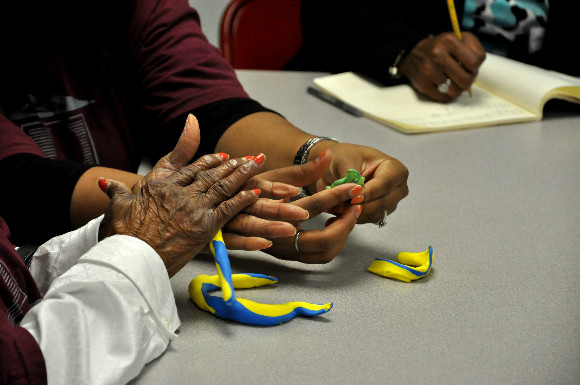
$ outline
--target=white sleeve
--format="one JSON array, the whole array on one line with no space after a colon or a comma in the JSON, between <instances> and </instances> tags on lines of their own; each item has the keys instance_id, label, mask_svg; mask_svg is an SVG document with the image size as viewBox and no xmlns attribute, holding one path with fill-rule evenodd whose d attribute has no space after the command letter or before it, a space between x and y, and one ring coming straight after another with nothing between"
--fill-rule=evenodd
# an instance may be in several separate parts
<instances>
[{"instance_id":1,"label":"white sleeve","mask_svg":"<svg viewBox=\"0 0 580 385\"><path fill-rule=\"evenodd\" d=\"M100 242L79 259L68 271L55 279L43 299L27 313L20 325L28 330L39 344L45 359L49 384L116 384L127 383L139 374L144 365L162 354L167 347L170 340L176 338L175 331L180 323L167 272L161 259L149 245L134 237L116 235Z\"/></svg>"},{"instance_id":2,"label":"white sleeve","mask_svg":"<svg viewBox=\"0 0 580 385\"><path fill-rule=\"evenodd\" d=\"M83 255L98 243L98 233L100 224L104 216L94 219L81 228L53 238L41 245L35 253L31 262L30 271L39 289L41 295L45 295L53 280L69 270L79 259Z\"/></svg>"}]
</instances>

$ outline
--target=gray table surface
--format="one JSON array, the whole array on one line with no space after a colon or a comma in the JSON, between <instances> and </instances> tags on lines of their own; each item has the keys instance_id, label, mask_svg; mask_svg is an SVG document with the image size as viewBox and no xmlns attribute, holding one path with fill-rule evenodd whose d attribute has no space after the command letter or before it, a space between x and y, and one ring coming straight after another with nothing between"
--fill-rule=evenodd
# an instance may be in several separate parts
<instances>
[{"instance_id":1,"label":"gray table surface","mask_svg":"<svg viewBox=\"0 0 580 385\"><path fill-rule=\"evenodd\" d=\"M332 311L318 318L298 318L277 327L252 327L221 320L198 309L188 298L187 286L197 274L215 274L215 265L210 255L199 256L172 279L181 321L178 339L172 342L165 354L147 366L134 383L149 384L580 384L580 114L576 111L556 111L546 114L543 121L433 134L406 135L364 118L355 118L305 93L316 73L241 71L237 73L249 94L306 131L380 149L402 161L410 170L408 195L389 218L387 227L380 229L371 224L357 225L343 250L330 264L318 266L280 261L260 252L229 252L233 272L253 272L277 276L280 282L273 287L237 291L238 296L264 303L278 303L299 300L317 303L334 302ZM409 284L377 276L365 270L376 257L394 259L399 251L424 251L430 243L434 249L434 263L430 276ZM321 227L326 217L309 221L308 226Z\"/></svg>"}]
</instances>

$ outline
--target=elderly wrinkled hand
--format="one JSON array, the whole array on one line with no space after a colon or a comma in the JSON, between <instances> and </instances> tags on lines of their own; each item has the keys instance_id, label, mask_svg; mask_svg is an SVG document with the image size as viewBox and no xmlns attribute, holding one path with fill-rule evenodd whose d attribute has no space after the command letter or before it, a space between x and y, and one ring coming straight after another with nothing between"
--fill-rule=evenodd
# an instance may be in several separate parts
<instances>
[{"instance_id":1,"label":"elderly wrinkled hand","mask_svg":"<svg viewBox=\"0 0 580 385\"><path fill-rule=\"evenodd\" d=\"M223 227L223 237L230 250L261 250L271 246L270 238L293 236L297 230L288 221L303 220L308 217L308 213L300 207L287 204L287 200L299 193L299 189L294 186L279 182L273 182L262 179L252 179L245 185L243 189L261 189L261 196L255 203L247 207ZM134 194L147 182L168 177L179 171L189 163L197 150L200 142L199 124L194 115L190 114L187 118L184 129L174 149L155 164L150 172L138 181L132 188ZM261 163L265 159L262 154L255 157L248 156L243 159L253 158L257 163Z\"/></svg>"},{"instance_id":2,"label":"elderly wrinkled hand","mask_svg":"<svg viewBox=\"0 0 580 385\"><path fill-rule=\"evenodd\" d=\"M100 229L99 239L116 234L130 235L141 239L150 245L162 257L170 278L206 246L219 229L245 208L255 203L260 193L258 189L239 191L251 178L259 172L261 165L252 158L242 158L225 160L226 156L219 154L205 155L195 162L164 178L147 181L136 191L132 192L128 187L118 181L100 179L99 184L111 200Z\"/></svg>"}]
</instances>

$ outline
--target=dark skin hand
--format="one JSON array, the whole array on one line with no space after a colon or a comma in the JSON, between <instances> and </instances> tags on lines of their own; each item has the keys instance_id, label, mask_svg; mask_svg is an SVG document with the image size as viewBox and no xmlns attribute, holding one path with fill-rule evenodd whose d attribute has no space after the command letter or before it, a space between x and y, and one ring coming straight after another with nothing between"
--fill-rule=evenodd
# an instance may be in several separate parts
<instances>
[{"instance_id":1,"label":"dark skin hand","mask_svg":"<svg viewBox=\"0 0 580 385\"><path fill-rule=\"evenodd\" d=\"M256 189L239 191L251 178L259 172L262 162L240 158L227 160L216 154L205 156L167 177L146 181L132 191L123 183L111 180L100 179L99 184L111 200L100 228L99 239L116 234L134 236L148 243L161 257L171 277L204 248L221 228L245 208L255 203L258 199L260 191Z\"/></svg>"},{"instance_id":2,"label":"dark skin hand","mask_svg":"<svg viewBox=\"0 0 580 385\"><path fill-rule=\"evenodd\" d=\"M308 212L297 206L287 204L287 199L297 195L299 191L298 187L283 183L270 181L263 179L257 179L247 184L244 189L261 189L261 194L259 199L234 218L222 229L225 244L232 250L260 250L270 247L272 243L271 238L293 236L297 230L286 220L304 220L308 218ZM194 115L189 115L182 133L173 151L159 160L148 174L138 181L132 188L134 194L149 181L167 177L179 171L189 163L200 143L200 135L198 122Z\"/></svg>"},{"instance_id":3,"label":"dark skin hand","mask_svg":"<svg viewBox=\"0 0 580 385\"><path fill-rule=\"evenodd\" d=\"M332 211L337 215L329 219L322 230L309 230L301 232L298 243L299 253L294 246L295 237L282 237L273 239L273 246L264 251L278 258L298 261L306 263L328 263L341 251L356 223L375 222L382 218L383 211L390 213L396 209L398 202L408 194L407 180L408 170L399 161L371 148L365 148L355 153L350 153L351 146L336 144L331 148L323 150L316 159L303 165L278 169L257 175L253 180L262 178L272 181L302 186L309 186L309 191L320 191L310 196L297 200L291 203L306 210L312 218L324 212ZM341 171L350 168L359 169L368 181L364 187L351 183L342 185L326 190L325 187L343 176ZM343 156L339 158L333 156L334 152L344 152ZM300 231L300 221L293 221L296 229Z\"/></svg>"},{"instance_id":4,"label":"dark skin hand","mask_svg":"<svg viewBox=\"0 0 580 385\"><path fill-rule=\"evenodd\" d=\"M408 170L401 162L375 149L369 147L323 141L312 148L308 162L304 165L284 167L261 173L247 182L243 189L260 189L262 193L259 201L249 207L224 226L224 240L229 250L263 250L278 258L295 260L307 263L328 263L339 253L356 223L373 223L382 218L385 211L390 214L397 208L397 203L408 194ZM177 172L188 162L199 142L199 130L195 118L190 115L183 134L173 152L160 160L142 182ZM332 211L337 214L337 218L331 218L322 230L309 230L301 233L299 241L300 254L294 247L295 234L300 228L300 223L321 213ZM353 184L340 186L325 192L325 187L343 176L348 168L358 169L367 181L363 189ZM320 192L288 204L288 199L296 195L299 189L294 186L306 186L311 193ZM190 141L183 140L183 136L190 137Z\"/></svg>"},{"instance_id":5,"label":"dark skin hand","mask_svg":"<svg viewBox=\"0 0 580 385\"><path fill-rule=\"evenodd\" d=\"M442 102L448 102L455 99L464 91L468 90L476 79L480 67L484 61L486 54L478 39L472 33L464 32L461 39L451 32L446 32L438 35L421 40L402 60L400 64L400 70L403 75L408 78L415 90L421 94L435 101ZM448 93L440 93L437 86L445 82L447 78L452 81Z\"/></svg>"}]
</instances>

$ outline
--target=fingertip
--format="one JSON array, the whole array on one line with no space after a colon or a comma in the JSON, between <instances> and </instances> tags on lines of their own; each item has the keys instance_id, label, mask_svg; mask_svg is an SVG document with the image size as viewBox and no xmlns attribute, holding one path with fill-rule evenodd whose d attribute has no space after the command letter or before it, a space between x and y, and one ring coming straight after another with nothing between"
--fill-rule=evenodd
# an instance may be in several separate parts
<instances>
[{"instance_id":1,"label":"fingertip","mask_svg":"<svg viewBox=\"0 0 580 385\"><path fill-rule=\"evenodd\" d=\"M360 216L362 212L362 205L356 205L355 214L356 219L358 219Z\"/></svg>"},{"instance_id":2,"label":"fingertip","mask_svg":"<svg viewBox=\"0 0 580 385\"><path fill-rule=\"evenodd\" d=\"M318 156L315 161L317 163L321 161L323 159L329 155L332 156L331 150L327 148L322 151L321 152Z\"/></svg>"},{"instance_id":3,"label":"fingertip","mask_svg":"<svg viewBox=\"0 0 580 385\"><path fill-rule=\"evenodd\" d=\"M223 160L227 160L229 157L229 155L225 153L221 152L218 152L220 153L215 154Z\"/></svg>"},{"instance_id":4,"label":"fingertip","mask_svg":"<svg viewBox=\"0 0 580 385\"><path fill-rule=\"evenodd\" d=\"M255 193L255 194L259 196L261 194L261 190L256 188L256 189L251 190Z\"/></svg>"},{"instance_id":5,"label":"fingertip","mask_svg":"<svg viewBox=\"0 0 580 385\"><path fill-rule=\"evenodd\" d=\"M107 189L109 185L109 183L105 178L101 177L98 180L98 185L101 190L106 193Z\"/></svg>"},{"instance_id":6,"label":"fingertip","mask_svg":"<svg viewBox=\"0 0 580 385\"><path fill-rule=\"evenodd\" d=\"M198 124L198 121L196 117L191 113L189 113L186 119L186 123L184 129L182 133L182 135L184 134L190 129L194 127Z\"/></svg>"},{"instance_id":7,"label":"fingertip","mask_svg":"<svg viewBox=\"0 0 580 385\"><path fill-rule=\"evenodd\" d=\"M350 203L352 204L350 205L356 205L362 203L362 202L364 199L364 197L362 196L358 196L353 198L352 198Z\"/></svg>"},{"instance_id":8,"label":"fingertip","mask_svg":"<svg viewBox=\"0 0 580 385\"><path fill-rule=\"evenodd\" d=\"M254 161L259 165L261 165L265 160L265 154L261 153L254 157Z\"/></svg>"}]
</instances>

